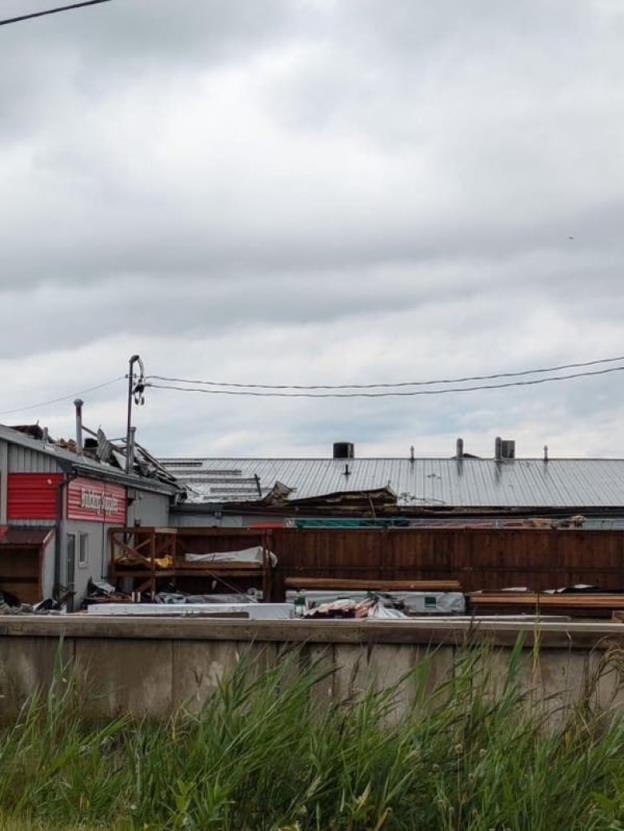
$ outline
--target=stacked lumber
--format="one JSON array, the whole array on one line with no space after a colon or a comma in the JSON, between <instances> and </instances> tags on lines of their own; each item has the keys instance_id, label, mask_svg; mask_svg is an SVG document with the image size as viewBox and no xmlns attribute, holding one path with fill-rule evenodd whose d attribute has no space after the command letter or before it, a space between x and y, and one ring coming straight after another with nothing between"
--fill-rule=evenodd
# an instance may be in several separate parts
<instances>
[{"instance_id":1,"label":"stacked lumber","mask_svg":"<svg viewBox=\"0 0 624 831\"><path fill-rule=\"evenodd\" d=\"M489 591L469 594L470 606L476 614L519 614L561 613L576 617L590 618L595 617L612 617L616 610L624 610L624 593L569 593L565 592L553 593L533 592Z\"/></svg>"},{"instance_id":2,"label":"stacked lumber","mask_svg":"<svg viewBox=\"0 0 624 831\"><path fill-rule=\"evenodd\" d=\"M461 584L455 580L383 580L324 578L302 577L287 577L284 582L287 589L304 590L368 591L385 592L395 591L456 592L461 591Z\"/></svg>"}]
</instances>

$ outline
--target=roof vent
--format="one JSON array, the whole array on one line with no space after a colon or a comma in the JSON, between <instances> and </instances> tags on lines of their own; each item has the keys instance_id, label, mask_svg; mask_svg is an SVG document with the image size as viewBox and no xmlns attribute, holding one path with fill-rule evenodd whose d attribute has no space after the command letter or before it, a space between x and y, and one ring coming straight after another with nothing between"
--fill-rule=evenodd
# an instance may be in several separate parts
<instances>
[{"instance_id":1,"label":"roof vent","mask_svg":"<svg viewBox=\"0 0 624 831\"><path fill-rule=\"evenodd\" d=\"M354 444L349 442L337 442L333 444L333 459L354 459Z\"/></svg>"},{"instance_id":2,"label":"roof vent","mask_svg":"<svg viewBox=\"0 0 624 831\"><path fill-rule=\"evenodd\" d=\"M464 455L464 442L462 438L457 438L456 445L456 459L463 459Z\"/></svg>"},{"instance_id":3,"label":"roof vent","mask_svg":"<svg viewBox=\"0 0 624 831\"><path fill-rule=\"evenodd\" d=\"M504 440L499 437L495 438L495 457L496 461L515 459L515 440Z\"/></svg>"}]
</instances>

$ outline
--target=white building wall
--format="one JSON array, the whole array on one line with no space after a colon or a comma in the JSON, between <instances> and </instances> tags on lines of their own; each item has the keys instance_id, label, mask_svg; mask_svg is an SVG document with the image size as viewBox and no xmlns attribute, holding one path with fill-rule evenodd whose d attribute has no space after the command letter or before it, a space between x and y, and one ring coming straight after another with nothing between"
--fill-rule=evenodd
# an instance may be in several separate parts
<instances>
[{"instance_id":1,"label":"white building wall","mask_svg":"<svg viewBox=\"0 0 624 831\"><path fill-rule=\"evenodd\" d=\"M147 527L167 527L170 522L169 512L170 498L168 494L161 494L135 489L129 489L129 499L127 523L131 527L137 524Z\"/></svg>"}]
</instances>

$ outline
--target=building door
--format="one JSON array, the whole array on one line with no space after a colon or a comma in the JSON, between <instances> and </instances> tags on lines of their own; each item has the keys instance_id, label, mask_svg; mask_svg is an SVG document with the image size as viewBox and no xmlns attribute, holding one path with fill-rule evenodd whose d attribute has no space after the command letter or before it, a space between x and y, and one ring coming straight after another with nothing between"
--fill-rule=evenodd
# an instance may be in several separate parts
<instances>
[{"instance_id":1,"label":"building door","mask_svg":"<svg viewBox=\"0 0 624 831\"><path fill-rule=\"evenodd\" d=\"M67 534L66 561L66 590L70 594L67 601L67 611L72 612L74 608L73 592L75 591L75 577L76 555L76 534Z\"/></svg>"}]
</instances>

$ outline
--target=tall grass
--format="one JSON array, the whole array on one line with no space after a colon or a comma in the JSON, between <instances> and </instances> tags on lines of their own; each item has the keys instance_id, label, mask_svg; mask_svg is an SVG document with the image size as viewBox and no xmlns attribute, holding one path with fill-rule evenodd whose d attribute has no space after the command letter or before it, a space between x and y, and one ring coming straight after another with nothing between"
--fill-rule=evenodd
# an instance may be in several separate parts
<instances>
[{"instance_id":1,"label":"tall grass","mask_svg":"<svg viewBox=\"0 0 624 831\"><path fill-rule=\"evenodd\" d=\"M0 732L0 827L9 831L51 829L187 829L225 831L343 831L404 829L430 831L517 831L624 830L624 722L617 720L607 723L592 709L590 696L564 718L555 731L546 728L540 711L527 705L519 671L519 648L511 658L509 676L493 696L484 651L466 649L456 665L453 679L432 694L425 661L415 676L404 680L415 693L413 704L398 717L393 707L401 686L381 692L371 689L356 699L333 705L320 704L314 688L326 679L320 664L305 667L296 653L263 672L246 657L197 714L181 711L166 722L116 720L96 726L81 715L81 687L66 673L59 673L47 695L34 695L15 722Z\"/></svg>"}]
</instances>

